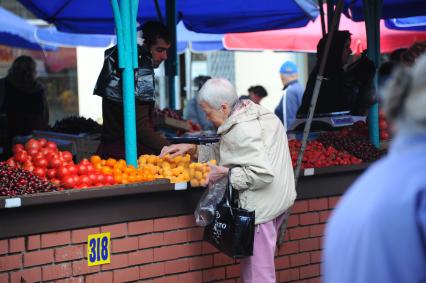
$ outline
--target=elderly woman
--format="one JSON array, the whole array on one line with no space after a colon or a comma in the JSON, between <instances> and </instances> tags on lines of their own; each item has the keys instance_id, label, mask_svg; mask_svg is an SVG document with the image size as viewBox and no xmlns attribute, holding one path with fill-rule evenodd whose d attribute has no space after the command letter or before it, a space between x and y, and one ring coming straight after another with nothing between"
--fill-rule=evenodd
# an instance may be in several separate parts
<instances>
[{"instance_id":1,"label":"elderly woman","mask_svg":"<svg viewBox=\"0 0 426 283\"><path fill-rule=\"evenodd\" d=\"M231 182L234 189L238 190L240 207L250 210L254 210L256 215L256 223L253 256L245 259L241 260L241 276L242 282L275 282L274 254L275 250L278 230L289 208L294 202L296 195L293 172L285 130L279 119L273 113L249 100L239 100L236 91L228 80L215 78L207 81L200 91L198 98L198 102L208 118L218 129L217 133L221 136L220 142L211 146L198 146L187 144L174 145L165 147L162 151L162 155L167 154L175 155L187 153L197 156L199 161L218 160L218 166L213 166L208 181L213 182L227 175L231 169Z\"/></svg>"},{"instance_id":2,"label":"elderly woman","mask_svg":"<svg viewBox=\"0 0 426 283\"><path fill-rule=\"evenodd\" d=\"M396 133L387 156L370 167L349 190L338 205L330 220L326 230L323 271L325 283L396 282L425 282L426 278L426 128L426 54L415 63L413 69L398 69L386 86L383 99L385 112Z\"/></svg>"}]
</instances>

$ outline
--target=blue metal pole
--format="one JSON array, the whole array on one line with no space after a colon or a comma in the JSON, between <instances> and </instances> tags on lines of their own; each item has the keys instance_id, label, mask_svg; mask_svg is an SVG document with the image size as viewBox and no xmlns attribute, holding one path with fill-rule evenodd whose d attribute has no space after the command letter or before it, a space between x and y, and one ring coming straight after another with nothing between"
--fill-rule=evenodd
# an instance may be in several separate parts
<instances>
[{"instance_id":1,"label":"blue metal pole","mask_svg":"<svg viewBox=\"0 0 426 283\"><path fill-rule=\"evenodd\" d=\"M380 19L383 0L363 0L364 15L367 35L367 54L369 58L373 61L377 69L380 63ZM369 134L371 143L378 148L380 147L379 122L379 113L378 104L376 103L370 107L368 112ZM376 73L374 83L375 91L377 91L377 71Z\"/></svg>"},{"instance_id":2,"label":"blue metal pole","mask_svg":"<svg viewBox=\"0 0 426 283\"><path fill-rule=\"evenodd\" d=\"M169 30L171 39L171 46L168 51L168 58L165 63L166 63L166 73L168 80L168 88L169 104L172 109L176 109L178 104L176 100L175 77L177 75L178 65L177 50L176 43L177 45L176 34L176 5L175 0L166 0L166 8L167 26Z\"/></svg>"}]
</instances>

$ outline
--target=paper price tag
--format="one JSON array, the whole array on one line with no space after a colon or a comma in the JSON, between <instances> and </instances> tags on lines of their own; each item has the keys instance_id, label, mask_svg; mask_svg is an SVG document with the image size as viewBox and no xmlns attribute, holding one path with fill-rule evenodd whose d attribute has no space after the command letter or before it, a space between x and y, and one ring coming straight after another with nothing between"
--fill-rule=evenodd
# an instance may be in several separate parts
<instances>
[{"instance_id":1,"label":"paper price tag","mask_svg":"<svg viewBox=\"0 0 426 283\"><path fill-rule=\"evenodd\" d=\"M5 208L9 208L20 207L21 205L21 199L19 198L8 198L10 199L5 199Z\"/></svg>"},{"instance_id":2,"label":"paper price tag","mask_svg":"<svg viewBox=\"0 0 426 283\"><path fill-rule=\"evenodd\" d=\"M110 249L111 245L110 238L110 231L105 233L95 234L88 235L87 248L87 252L88 266L92 266L105 264L109 264L111 255Z\"/></svg>"},{"instance_id":3,"label":"paper price tag","mask_svg":"<svg viewBox=\"0 0 426 283\"><path fill-rule=\"evenodd\" d=\"M304 176L309 176L314 175L314 168L308 168L304 170Z\"/></svg>"},{"instance_id":4,"label":"paper price tag","mask_svg":"<svg viewBox=\"0 0 426 283\"><path fill-rule=\"evenodd\" d=\"M187 182L183 182L179 183L175 183L175 188L173 189L178 190L186 190L187 188Z\"/></svg>"}]
</instances>

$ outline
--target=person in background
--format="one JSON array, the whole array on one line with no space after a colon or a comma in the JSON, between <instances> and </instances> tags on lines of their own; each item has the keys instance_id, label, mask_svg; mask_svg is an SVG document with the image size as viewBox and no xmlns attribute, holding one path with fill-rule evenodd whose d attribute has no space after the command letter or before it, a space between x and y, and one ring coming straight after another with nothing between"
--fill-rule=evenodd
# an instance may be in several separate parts
<instances>
[{"instance_id":1,"label":"person in background","mask_svg":"<svg viewBox=\"0 0 426 283\"><path fill-rule=\"evenodd\" d=\"M247 283L276 283L275 274L274 258L278 229L286 216L289 207L293 205L296 195L292 164L285 129L277 117L272 112L248 99L239 100L235 89L229 81L219 78L214 78L207 81L201 89L198 97L198 101L209 119L218 127L218 133L221 137L220 142L211 145L199 146L188 144L178 144L165 147L160 155L170 154L170 157L189 153L200 162L206 162L212 159L217 160L218 166L212 165L207 179L211 182L215 182L220 179L226 177L231 169L230 180L232 185L239 193L239 206L250 211L255 210L255 231L253 256L240 260L241 266L241 281Z\"/></svg>"},{"instance_id":2,"label":"person in background","mask_svg":"<svg viewBox=\"0 0 426 283\"><path fill-rule=\"evenodd\" d=\"M260 85L255 85L257 86L251 86L248 90L248 95L244 95L240 96L240 99L249 99L255 103L258 104L260 104L261 100L267 96L267 92L265 88L264 87Z\"/></svg>"},{"instance_id":3,"label":"person in background","mask_svg":"<svg viewBox=\"0 0 426 283\"><path fill-rule=\"evenodd\" d=\"M412 66L416 60L419 56L426 52L426 41L422 41L424 42L417 42L410 46L407 50L402 53L401 54L401 63L405 65L406 66Z\"/></svg>"},{"instance_id":4,"label":"person in background","mask_svg":"<svg viewBox=\"0 0 426 283\"><path fill-rule=\"evenodd\" d=\"M155 101L155 91L154 68L158 68L161 63L167 59L167 51L170 46L170 38L169 33L165 25L157 21L150 21L142 24L142 31L143 45L138 44L138 68L135 73L135 96L137 140L138 155L143 153L154 154L159 154L162 147L169 144L167 140L154 130L153 123L153 112ZM103 122L101 139L101 143L97 153L103 157L124 158L124 132L123 101L121 77L121 71L118 67L118 51L116 46L105 51L105 58L103 67L97 81L94 94L102 97L102 112Z\"/></svg>"},{"instance_id":5,"label":"person in background","mask_svg":"<svg viewBox=\"0 0 426 283\"><path fill-rule=\"evenodd\" d=\"M48 128L49 116L49 110L44 89L40 82L36 78L36 63L33 58L24 55L16 58L8 72L7 76L0 80L0 113L4 115L5 119L5 128L3 128L6 138L4 142L4 157L6 158L11 155L12 140L14 136L30 135L35 130L44 130Z\"/></svg>"},{"instance_id":6,"label":"person in background","mask_svg":"<svg viewBox=\"0 0 426 283\"><path fill-rule=\"evenodd\" d=\"M346 68L344 68L352 51L350 48L351 40L350 31L336 31L333 36L325 67L321 86L315 110L315 114L346 111L350 111L352 115L364 115L369 106L373 102L371 97L372 95L373 80L375 72L375 64L364 55L359 59ZM298 115L307 116L311 101L319 70L319 65L325 53L325 46L328 34L319 41L317 48L317 62L309 77L301 105L298 110Z\"/></svg>"},{"instance_id":7,"label":"person in background","mask_svg":"<svg viewBox=\"0 0 426 283\"><path fill-rule=\"evenodd\" d=\"M300 83L298 80L298 70L296 64L290 61L285 61L281 66L279 71L281 80L283 85L283 95L279 103L275 109L275 113L284 125L287 131L291 127L296 118L297 111L300 106L301 105L304 91L304 87Z\"/></svg>"},{"instance_id":8,"label":"person in background","mask_svg":"<svg viewBox=\"0 0 426 283\"><path fill-rule=\"evenodd\" d=\"M212 122L208 120L197 101L197 96L199 91L206 81L210 79L210 76L198 76L194 79L194 83L197 88L197 93L194 97L189 100L187 104L184 112L184 116L183 116L185 120L190 120L195 123L199 124L203 131L216 131L217 129Z\"/></svg>"},{"instance_id":9,"label":"person in background","mask_svg":"<svg viewBox=\"0 0 426 283\"><path fill-rule=\"evenodd\" d=\"M403 282L426 282L426 176L425 172L426 164L426 54L415 62L412 69L401 67L395 70L384 91L383 101L385 113L396 135L392 142L387 156L373 164L349 189L339 202L328 223L325 233L325 244L323 256L323 283L353 283L376 282L396 283Z\"/></svg>"}]
</instances>

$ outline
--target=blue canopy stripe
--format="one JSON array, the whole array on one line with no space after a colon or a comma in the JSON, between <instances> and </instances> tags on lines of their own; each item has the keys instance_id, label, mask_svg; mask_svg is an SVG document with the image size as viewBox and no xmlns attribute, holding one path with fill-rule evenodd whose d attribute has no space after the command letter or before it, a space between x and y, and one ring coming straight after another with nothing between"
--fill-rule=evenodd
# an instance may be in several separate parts
<instances>
[{"instance_id":1,"label":"blue canopy stripe","mask_svg":"<svg viewBox=\"0 0 426 283\"><path fill-rule=\"evenodd\" d=\"M426 16L418 16L418 17L396 18L389 19L385 21L386 28L387 27L391 29L401 30L422 31L426 31Z\"/></svg>"}]
</instances>

